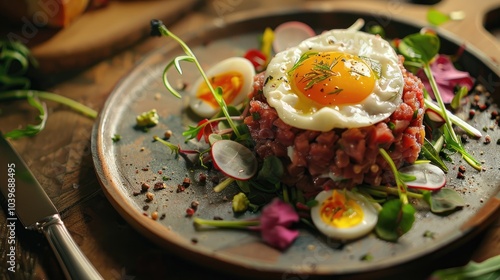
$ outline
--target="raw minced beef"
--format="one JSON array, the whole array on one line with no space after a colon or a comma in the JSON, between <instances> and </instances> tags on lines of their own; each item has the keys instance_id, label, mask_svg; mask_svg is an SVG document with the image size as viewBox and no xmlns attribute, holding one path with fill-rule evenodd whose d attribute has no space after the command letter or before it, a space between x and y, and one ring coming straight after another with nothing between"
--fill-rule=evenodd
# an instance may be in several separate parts
<instances>
[{"instance_id":1,"label":"raw minced beef","mask_svg":"<svg viewBox=\"0 0 500 280\"><path fill-rule=\"evenodd\" d=\"M370 126L360 128L340 129L335 129L325 132L313 131L295 128L283 122L278 116L277 111L268 104L262 92L264 81L264 74L257 75L254 82L254 91L250 96L250 114L245 119L245 123L249 127L252 137L256 144L255 151L260 159L272 155L279 157L285 165L285 174L282 179L283 183L290 186L295 186L307 194L313 195L322 189L350 187L363 183L374 185L379 185L392 181L393 177L387 163L379 153L379 148L386 149L398 168L406 163L413 163L417 158L424 140L425 132L423 124L424 107L423 94L423 84L418 78L404 68L401 59L400 64L405 83L402 98L402 102L395 112L385 120Z\"/></svg>"}]
</instances>

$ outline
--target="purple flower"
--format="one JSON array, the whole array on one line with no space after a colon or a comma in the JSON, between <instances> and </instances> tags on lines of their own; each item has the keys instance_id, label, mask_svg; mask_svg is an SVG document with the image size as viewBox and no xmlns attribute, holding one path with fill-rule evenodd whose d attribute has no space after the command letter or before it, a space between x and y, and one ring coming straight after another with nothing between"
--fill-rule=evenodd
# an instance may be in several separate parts
<instances>
[{"instance_id":1,"label":"purple flower","mask_svg":"<svg viewBox=\"0 0 500 280\"><path fill-rule=\"evenodd\" d=\"M431 65L431 70L440 92L442 98L444 103L450 103L452 100L455 94L454 90L456 86L465 86L469 91L475 82L468 72L460 71L455 68L452 62L448 56L444 55L438 55L435 61L433 61ZM429 81L422 70L417 74L421 79L430 95L434 97Z\"/></svg>"},{"instance_id":2,"label":"purple flower","mask_svg":"<svg viewBox=\"0 0 500 280\"><path fill-rule=\"evenodd\" d=\"M258 227L261 231L263 240L270 245L279 249L283 250L289 247L297 237L299 234L298 230L290 228L293 224L299 221L299 216L291 205L277 198L276 198L262 210L262 214L260 218L260 224Z\"/></svg>"}]
</instances>

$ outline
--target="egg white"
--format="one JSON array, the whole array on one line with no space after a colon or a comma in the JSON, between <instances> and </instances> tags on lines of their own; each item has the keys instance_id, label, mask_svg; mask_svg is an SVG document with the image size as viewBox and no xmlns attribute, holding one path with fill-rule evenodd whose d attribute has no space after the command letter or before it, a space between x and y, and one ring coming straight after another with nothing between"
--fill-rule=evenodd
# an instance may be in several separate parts
<instances>
[{"instance_id":1,"label":"egg white","mask_svg":"<svg viewBox=\"0 0 500 280\"><path fill-rule=\"evenodd\" d=\"M279 53L270 61L266 71L266 81L263 91L268 103L276 109L281 120L290 125L297 128L320 131L327 131L337 128L347 128L362 127L372 125L390 116L400 104L404 85L404 81L398 63L398 56L389 43L378 36L358 31L341 29L337 30L334 29L308 39L293 47ZM319 106L310 112L304 112L295 108L300 99L292 90L287 73L303 54L310 51L321 52L329 52L336 51L369 58L379 62L381 66L381 73L380 78L376 80L374 90L368 97L358 104L327 107Z\"/></svg>"},{"instance_id":2,"label":"egg white","mask_svg":"<svg viewBox=\"0 0 500 280\"><path fill-rule=\"evenodd\" d=\"M328 198L332 196L333 190L321 191L316 197L318 204L311 208L311 216L313 223L320 232L329 237L340 240L350 240L359 238L371 232L377 224L378 216L378 212L372 203L360 194L349 191L344 191L349 199L354 199L360 206L363 211L363 220L357 225L347 228L340 228L327 224L322 220L320 212L322 203Z\"/></svg>"}]
</instances>

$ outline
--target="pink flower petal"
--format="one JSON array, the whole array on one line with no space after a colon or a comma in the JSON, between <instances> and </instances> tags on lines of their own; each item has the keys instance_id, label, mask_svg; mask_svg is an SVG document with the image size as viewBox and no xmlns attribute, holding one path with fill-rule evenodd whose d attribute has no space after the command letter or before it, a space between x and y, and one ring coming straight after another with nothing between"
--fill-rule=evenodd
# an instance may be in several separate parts
<instances>
[{"instance_id":1,"label":"pink flower petal","mask_svg":"<svg viewBox=\"0 0 500 280\"><path fill-rule=\"evenodd\" d=\"M281 250L288 248L299 235L299 230L293 230L283 226L278 225L270 229L262 231L262 237L265 242L270 245Z\"/></svg>"},{"instance_id":2,"label":"pink flower petal","mask_svg":"<svg viewBox=\"0 0 500 280\"><path fill-rule=\"evenodd\" d=\"M465 86L469 91L475 82L468 72L460 71L456 69L448 56L444 55L439 55L436 59L431 65L431 69L441 95L443 102L447 103L451 102L455 94L454 90L456 86ZM433 98L434 96L429 81L422 70L417 75L420 77L426 88Z\"/></svg>"},{"instance_id":3,"label":"pink flower petal","mask_svg":"<svg viewBox=\"0 0 500 280\"><path fill-rule=\"evenodd\" d=\"M291 205L276 198L263 208L261 216L259 229L261 230L262 237L265 242L272 246L282 250L290 246L292 242L296 239L299 233L298 230L289 229L290 226L299 221L299 216Z\"/></svg>"},{"instance_id":4,"label":"pink flower petal","mask_svg":"<svg viewBox=\"0 0 500 280\"><path fill-rule=\"evenodd\" d=\"M272 202L267 205L262 211L262 215L260 219L262 228L268 228L277 225L289 226L299 220L299 216L298 215L290 204L284 202L277 198L275 198Z\"/></svg>"}]
</instances>

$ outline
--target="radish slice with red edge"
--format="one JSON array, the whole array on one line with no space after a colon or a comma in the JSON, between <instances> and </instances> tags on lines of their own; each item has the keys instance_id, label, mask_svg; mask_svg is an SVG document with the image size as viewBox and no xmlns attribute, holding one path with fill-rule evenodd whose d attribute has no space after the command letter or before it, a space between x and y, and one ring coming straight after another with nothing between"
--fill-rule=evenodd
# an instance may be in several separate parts
<instances>
[{"instance_id":1,"label":"radish slice with red edge","mask_svg":"<svg viewBox=\"0 0 500 280\"><path fill-rule=\"evenodd\" d=\"M416 180L405 182L408 187L411 188L429 190L433 191L441 189L446 183L446 177L444 172L438 167L430 163L418 163L420 164L415 164L401 168L398 172L415 176Z\"/></svg>"},{"instance_id":2,"label":"radish slice with red edge","mask_svg":"<svg viewBox=\"0 0 500 280\"><path fill-rule=\"evenodd\" d=\"M212 146L211 151L214 167L219 170L227 176L239 180L248 180L256 174L258 167L257 159L250 149L239 143L231 140L218 140Z\"/></svg>"},{"instance_id":3,"label":"radish slice with red edge","mask_svg":"<svg viewBox=\"0 0 500 280\"><path fill-rule=\"evenodd\" d=\"M429 119L437 123L444 123L445 121L441 115L437 112L432 109L428 108L425 111L426 115L430 118Z\"/></svg>"},{"instance_id":4,"label":"radish slice with red edge","mask_svg":"<svg viewBox=\"0 0 500 280\"><path fill-rule=\"evenodd\" d=\"M306 39L316 35L315 31L308 25L304 23L297 21L289 21L291 22L286 22L276 27L274 31L274 35L273 48L276 53L283 51L290 47L295 46Z\"/></svg>"}]
</instances>

